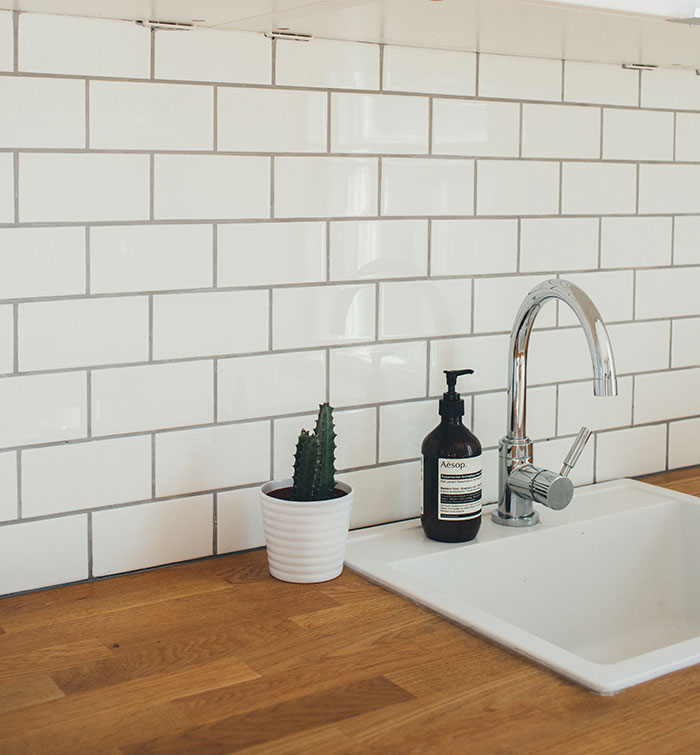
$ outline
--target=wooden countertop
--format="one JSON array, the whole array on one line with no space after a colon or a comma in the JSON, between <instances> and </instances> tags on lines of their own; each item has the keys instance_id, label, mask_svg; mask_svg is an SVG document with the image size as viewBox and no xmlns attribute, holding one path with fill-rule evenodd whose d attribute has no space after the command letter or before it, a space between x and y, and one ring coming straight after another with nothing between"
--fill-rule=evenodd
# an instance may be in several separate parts
<instances>
[{"instance_id":1,"label":"wooden countertop","mask_svg":"<svg viewBox=\"0 0 700 755\"><path fill-rule=\"evenodd\" d=\"M254 551L0 600L0 753L78 754L157 753L343 753L662 753L700 752L700 665L639 685L612 697L599 697L345 570L339 579L318 585L290 585L268 576L264 551ZM652 483L700 494L700 467L643 478Z\"/></svg>"}]
</instances>

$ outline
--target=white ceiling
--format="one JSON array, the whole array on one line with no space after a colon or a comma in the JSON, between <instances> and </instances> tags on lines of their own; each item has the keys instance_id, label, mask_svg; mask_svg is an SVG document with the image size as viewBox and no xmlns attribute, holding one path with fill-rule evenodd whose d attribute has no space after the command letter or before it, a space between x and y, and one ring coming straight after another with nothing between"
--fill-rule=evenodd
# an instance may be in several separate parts
<instances>
[{"instance_id":1,"label":"white ceiling","mask_svg":"<svg viewBox=\"0 0 700 755\"><path fill-rule=\"evenodd\" d=\"M546 57L700 68L700 27L682 23L670 23L668 19L692 18L700 0L580 0L576 3L545 0L125 0L0 0L0 8L15 10L128 19L148 19L194 23L200 26L258 31L286 28L294 32L329 38Z\"/></svg>"}]
</instances>

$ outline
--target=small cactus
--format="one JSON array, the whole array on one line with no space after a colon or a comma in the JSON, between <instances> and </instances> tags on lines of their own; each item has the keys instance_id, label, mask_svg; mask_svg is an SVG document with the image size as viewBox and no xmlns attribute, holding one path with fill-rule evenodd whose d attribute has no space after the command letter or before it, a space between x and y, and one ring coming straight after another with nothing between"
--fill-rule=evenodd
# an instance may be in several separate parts
<instances>
[{"instance_id":1,"label":"small cactus","mask_svg":"<svg viewBox=\"0 0 700 755\"><path fill-rule=\"evenodd\" d=\"M333 409L328 403L320 404L314 433L304 430L300 433L296 449L294 465L294 476L291 499L299 501L308 501L327 500L333 497L335 486L335 433L332 413Z\"/></svg>"}]
</instances>

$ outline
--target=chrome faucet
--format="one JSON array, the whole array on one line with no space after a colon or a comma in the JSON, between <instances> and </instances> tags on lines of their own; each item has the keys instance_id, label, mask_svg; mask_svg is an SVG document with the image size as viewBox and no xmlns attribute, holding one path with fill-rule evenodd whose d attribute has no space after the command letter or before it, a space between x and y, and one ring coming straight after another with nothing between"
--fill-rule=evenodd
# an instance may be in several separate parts
<instances>
[{"instance_id":1,"label":"chrome faucet","mask_svg":"<svg viewBox=\"0 0 700 755\"><path fill-rule=\"evenodd\" d=\"M611 396L617 394L617 384L611 345L603 320L590 298L577 286L566 280L553 279L544 282L533 288L525 298L516 316L510 339L509 353L513 356L509 361L507 433L499 443L499 498L497 510L492 513L492 520L500 524L517 527L530 526L538 523L539 517L533 506L534 500L556 510L566 507L573 497L573 485L568 475L581 453L591 433L586 427L582 428L566 458L559 474L533 465L532 443L526 433L526 374L529 339L536 316L543 305L550 299L558 299L569 305L582 325L590 351L594 371L593 388L595 396Z\"/></svg>"}]
</instances>

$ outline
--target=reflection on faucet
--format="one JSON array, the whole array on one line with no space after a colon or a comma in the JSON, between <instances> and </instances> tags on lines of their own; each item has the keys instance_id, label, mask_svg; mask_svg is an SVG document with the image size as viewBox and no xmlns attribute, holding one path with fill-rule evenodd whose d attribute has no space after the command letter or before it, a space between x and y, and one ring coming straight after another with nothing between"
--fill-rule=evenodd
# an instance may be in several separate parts
<instances>
[{"instance_id":1,"label":"reflection on faucet","mask_svg":"<svg viewBox=\"0 0 700 755\"><path fill-rule=\"evenodd\" d=\"M617 394L617 384L611 345L602 318L590 298L577 286L566 280L554 279L544 282L533 288L524 300L516 316L511 335L508 387L508 403L509 411L506 434L499 443L499 498L497 510L493 512L492 519L499 524L521 527L535 525L540 517L534 509L533 502L537 501L555 509L561 509L568 505L573 495L573 485L567 475L579 456L590 434L586 427L582 429L565 461L560 474L536 467L532 463L532 443L526 433L526 372L529 340L536 315L545 302L553 298L565 302L573 310L583 327L590 351L594 371L593 388L595 396L611 396Z\"/></svg>"}]
</instances>

